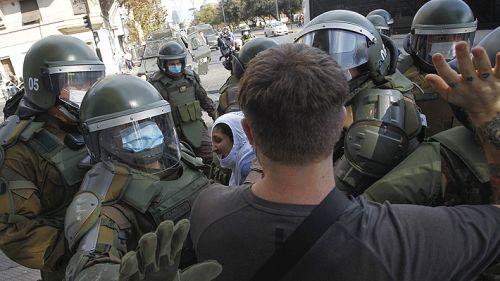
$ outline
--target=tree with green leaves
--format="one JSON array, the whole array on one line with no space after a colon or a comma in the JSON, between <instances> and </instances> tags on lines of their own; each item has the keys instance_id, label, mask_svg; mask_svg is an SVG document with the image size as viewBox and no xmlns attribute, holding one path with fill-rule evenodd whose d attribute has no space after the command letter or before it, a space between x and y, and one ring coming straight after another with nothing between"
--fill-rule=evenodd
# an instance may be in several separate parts
<instances>
[{"instance_id":1,"label":"tree with green leaves","mask_svg":"<svg viewBox=\"0 0 500 281\"><path fill-rule=\"evenodd\" d=\"M143 36L159 30L165 29L167 27L166 20L168 14L161 4L159 0L122 0L121 2L130 12L127 26L129 30L130 40L134 42L139 42L143 41Z\"/></svg>"},{"instance_id":2,"label":"tree with green leaves","mask_svg":"<svg viewBox=\"0 0 500 281\"><path fill-rule=\"evenodd\" d=\"M200 11L197 12L195 16L195 22L198 23L205 23L213 25L217 25L221 23L222 21L222 16L220 7L216 4L209 4L201 6Z\"/></svg>"},{"instance_id":3,"label":"tree with green leaves","mask_svg":"<svg viewBox=\"0 0 500 281\"><path fill-rule=\"evenodd\" d=\"M299 12L301 12L302 6L302 1L300 0L278 0L278 5L280 13L287 15L287 16L292 22L293 18L293 14L295 14Z\"/></svg>"},{"instance_id":4,"label":"tree with green leaves","mask_svg":"<svg viewBox=\"0 0 500 281\"><path fill-rule=\"evenodd\" d=\"M242 6L243 10L243 15L245 19L250 19L254 17L266 18L271 17L277 19L276 15L275 4L275 0L245 0Z\"/></svg>"},{"instance_id":5,"label":"tree with green leaves","mask_svg":"<svg viewBox=\"0 0 500 281\"><path fill-rule=\"evenodd\" d=\"M240 21L244 20L244 3L249 0L221 0L224 8L225 17L228 24L235 24L237 25Z\"/></svg>"}]
</instances>

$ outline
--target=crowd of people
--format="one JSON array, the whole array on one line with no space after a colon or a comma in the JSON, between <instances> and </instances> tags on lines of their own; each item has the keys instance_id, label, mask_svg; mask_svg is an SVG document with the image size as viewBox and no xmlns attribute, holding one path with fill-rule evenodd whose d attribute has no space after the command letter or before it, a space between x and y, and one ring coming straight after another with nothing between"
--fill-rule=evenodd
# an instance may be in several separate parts
<instances>
[{"instance_id":1,"label":"crowd of people","mask_svg":"<svg viewBox=\"0 0 500 281\"><path fill-rule=\"evenodd\" d=\"M500 49L500 27L493 31L472 49L477 22L466 2L459 0L430 0L417 13L402 53L390 38L392 18L384 9L364 16L349 10L326 11L306 24L294 43L280 45L270 38L253 38L231 57L231 75L221 89L218 107L207 95L196 72L186 69L186 51L175 41L167 42L159 49L158 70L145 81L129 74L105 76L104 65L84 42L71 36L55 35L38 40L26 54L22 76L29 82L4 110L5 120L0 129L0 249L11 259L26 267L40 269L42 280L146 280L150 281L271 280L497 280L500 276ZM215 121L210 130L202 118L202 109ZM440 22L434 19L446 14Z\"/></svg>"}]
</instances>

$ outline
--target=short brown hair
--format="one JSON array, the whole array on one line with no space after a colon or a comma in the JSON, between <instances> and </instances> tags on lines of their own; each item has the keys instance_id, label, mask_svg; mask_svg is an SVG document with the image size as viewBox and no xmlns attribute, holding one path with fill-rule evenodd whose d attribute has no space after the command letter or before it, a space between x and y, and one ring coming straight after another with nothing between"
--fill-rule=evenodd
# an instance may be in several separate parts
<instances>
[{"instance_id":1,"label":"short brown hair","mask_svg":"<svg viewBox=\"0 0 500 281\"><path fill-rule=\"evenodd\" d=\"M319 49L300 44L285 44L261 52L251 61L240 83L239 101L252 130L256 144L264 155L274 161L292 165L301 165L324 159L333 152L334 144L337 142L342 124L341 119L342 108L348 87L346 80L338 64L327 54Z\"/></svg>"}]
</instances>

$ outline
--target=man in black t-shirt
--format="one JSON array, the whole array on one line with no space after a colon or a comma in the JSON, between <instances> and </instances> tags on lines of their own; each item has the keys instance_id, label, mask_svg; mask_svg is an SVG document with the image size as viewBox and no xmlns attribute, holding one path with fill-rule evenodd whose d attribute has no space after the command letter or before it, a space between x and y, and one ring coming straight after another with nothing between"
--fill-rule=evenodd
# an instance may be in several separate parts
<instances>
[{"instance_id":1,"label":"man in black t-shirt","mask_svg":"<svg viewBox=\"0 0 500 281\"><path fill-rule=\"evenodd\" d=\"M500 258L500 208L491 205L428 208L419 206L368 203L362 196L356 199L347 197L335 188L332 159L333 147L339 136L345 114L344 101L348 86L343 73L335 62L326 54L317 49L300 44L287 44L264 51L252 61L240 83L239 101L246 117L243 121L243 127L256 153L265 175L262 180L254 184L234 187L212 186L200 194L191 213L191 237L199 260L216 259L223 265L223 271L217 280L249 280L321 201L330 194L336 208L331 215L337 219L282 280L318 281L325 280L471 280ZM465 43L459 43L456 50L462 76L451 70L441 55L434 55L434 62L440 76L432 75L426 79L449 101L467 110L474 125L487 160L492 168L490 181L500 195L500 116L500 64L493 70L482 48L474 48L473 52L477 73Z\"/></svg>"}]
</instances>

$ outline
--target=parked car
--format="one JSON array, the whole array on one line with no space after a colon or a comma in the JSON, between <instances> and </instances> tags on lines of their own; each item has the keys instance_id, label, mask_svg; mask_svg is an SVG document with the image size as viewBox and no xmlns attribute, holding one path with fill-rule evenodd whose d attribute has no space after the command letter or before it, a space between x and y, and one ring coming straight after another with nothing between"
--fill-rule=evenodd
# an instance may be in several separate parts
<instances>
[{"instance_id":1,"label":"parked car","mask_svg":"<svg viewBox=\"0 0 500 281\"><path fill-rule=\"evenodd\" d=\"M176 41L182 46L186 47L188 54L186 58L186 68L195 70L200 75L208 74L208 65L211 59L210 55L211 55L210 49L203 38L198 32L194 32L186 36L181 36L180 34L172 32L171 30L155 32L148 36L146 42L141 60L140 66L136 69L134 74L140 77L147 77L158 70L157 60L159 49L167 42L172 40Z\"/></svg>"},{"instance_id":2,"label":"parked car","mask_svg":"<svg viewBox=\"0 0 500 281\"><path fill-rule=\"evenodd\" d=\"M271 36L287 35L289 32L288 28L287 27L284 23L280 22L273 22L266 25L264 29L264 34L266 37Z\"/></svg>"}]
</instances>

